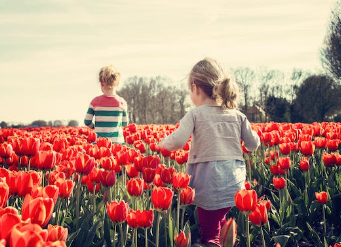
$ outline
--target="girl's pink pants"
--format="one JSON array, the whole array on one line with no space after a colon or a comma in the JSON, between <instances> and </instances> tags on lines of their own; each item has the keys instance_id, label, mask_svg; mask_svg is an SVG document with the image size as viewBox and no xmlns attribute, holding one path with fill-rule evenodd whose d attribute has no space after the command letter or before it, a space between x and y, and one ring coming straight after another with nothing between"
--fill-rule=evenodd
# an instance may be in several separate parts
<instances>
[{"instance_id":1,"label":"girl's pink pants","mask_svg":"<svg viewBox=\"0 0 341 247\"><path fill-rule=\"evenodd\" d=\"M213 243L220 247L220 235L221 229L224 224L226 221L226 216L227 212L231 209L231 207L219 209L217 210L206 210L202 208L198 207L197 208L200 227L201 239L200 237L201 243Z\"/></svg>"}]
</instances>

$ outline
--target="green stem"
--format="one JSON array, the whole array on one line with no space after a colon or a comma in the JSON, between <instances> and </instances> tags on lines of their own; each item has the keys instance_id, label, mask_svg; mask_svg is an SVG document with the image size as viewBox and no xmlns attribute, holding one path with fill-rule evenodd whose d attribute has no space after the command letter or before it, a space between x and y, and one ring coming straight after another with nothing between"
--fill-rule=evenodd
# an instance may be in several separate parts
<instances>
[{"instance_id":1,"label":"green stem","mask_svg":"<svg viewBox=\"0 0 341 247\"><path fill-rule=\"evenodd\" d=\"M76 197L76 209L75 207L76 213L76 229L80 228L79 227L80 210L80 197L81 181L81 174L79 180L77 184Z\"/></svg>"},{"instance_id":2,"label":"green stem","mask_svg":"<svg viewBox=\"0 0 341 247\"><path fill-rule=\"evenodd\" d=\"M124 239L122 224L119 224L120 236L121 236L120 239L120 243L121 247L124 247L125 245L125 240L124 242L125 237Z\"/></svg>"},{"instance_id":3,"label":"green stem","mask_svg":"<svg viewBox=\"0 0 341 247\"><path fill-rule=\"evenodd\" d=\"M326 236L326 224L325 209L325 204L323 204L323 216L324 230L324 236Z\"/></svg>"},{"instance_id":4,"label":"green stem","mask_svg":"<svg viewBox=\"0 0 341 247\"><path fill-rule=\"evenodd\" d=\"M148 234L147 229L149 228L144 228L145 236L145 247L148 247Z\"/></svg>"},{"instance_id":5,"label":"green stem","mask_svg":"<svg viewBox=\"0 0 341 247\"><path fill-rule=\"evenodd\" d=\"M181 229L183 229L184 225L184 218L186 209L185 205L182 209L181 225Z\"/></svg>"},{"instance_id":6,"label":"green stem","mask_svg":"<svg viewBox=\"0 0 341 247\"><path fill-rule=\"evenodd\" d=\"M157 212L157 216L156 229L156 239L155 246L158 247L159 247L159 226L161 218L161 212Z\"/></svg>"},{"instance_id":7,"label":"green stem","mask_svg":"<svg viewBox=\"0 0 341 247\"><path fill-rule=\"evenodd\" d=\"M248 214L249 213L245 214L246 218L246 231L247 243L247 247L250 247L251 246L250 243L249 228L249 223Z\"/></svg>"},{"instance_id":8,"label":"green stem","mask_svg":"<svg viewBox=\"0 0 341 247\"><path fill-rule=\"evenodd\" d=\"M93 208L95 214L96 211L96 187L94 184L93 193L92 191L93 201Z\"/></svg>"},{"instance_id":9,"label":"green stem","mask_svg":"<svg viewBox=\"0 0 341 247\"><path fill-rule=\"evenodd\" d=\"M179 226L180 210L180 198L181 190L179 187L178 191L177 206L177 211L176 226L176 232L177 230L176 234L179 234Z\"/></svg>"},{"instance_id":10,"label":"green stem","mask_svg":"<svg viewBox=\"0 0 341 247\"><path fill-rule=\"evenodd\" d=\"M260 231L262 240L262 246L265 247L266 247L265 242L263 230L261 225L260 227Z\"/></svg>"}]
</instances>

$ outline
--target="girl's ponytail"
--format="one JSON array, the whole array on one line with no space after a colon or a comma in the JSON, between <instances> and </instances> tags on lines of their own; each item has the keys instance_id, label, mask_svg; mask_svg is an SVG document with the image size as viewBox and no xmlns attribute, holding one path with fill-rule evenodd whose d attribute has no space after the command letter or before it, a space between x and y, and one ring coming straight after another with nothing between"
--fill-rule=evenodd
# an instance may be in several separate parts
<instances>
[{"instance_id":1,"label":"girl's ponytail","mask_svg":"<svg viewBox=\"0 0 341 247\"><path fill-rule=\"evenodd\" d=\"M236 83L230 78L225 77L224 79L223 79L215 85L214 89L214 93L217 103L221 105L224 108L231 109L235 109L237 106L237 101L239 93L238 87Z\"/></svg>"}]
</instances>

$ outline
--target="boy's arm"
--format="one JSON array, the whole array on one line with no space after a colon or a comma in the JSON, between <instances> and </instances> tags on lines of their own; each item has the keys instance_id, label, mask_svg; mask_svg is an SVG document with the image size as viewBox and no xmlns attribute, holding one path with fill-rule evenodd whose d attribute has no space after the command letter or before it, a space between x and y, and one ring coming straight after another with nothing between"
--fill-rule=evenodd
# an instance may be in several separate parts
<instances>
[{"instance_id":1,"label":"boy's arm","mask_svg":"<svg viewBox=\"0 0 341 247\"><path fill-rule=\"evenodd\" d=\"M94 114L94 110L92 105L90 103L90 105L85 116L84 120L84 124L89 127L92 128L94 128L94 125L92 121Z\"/></svg>"}]
</instances>

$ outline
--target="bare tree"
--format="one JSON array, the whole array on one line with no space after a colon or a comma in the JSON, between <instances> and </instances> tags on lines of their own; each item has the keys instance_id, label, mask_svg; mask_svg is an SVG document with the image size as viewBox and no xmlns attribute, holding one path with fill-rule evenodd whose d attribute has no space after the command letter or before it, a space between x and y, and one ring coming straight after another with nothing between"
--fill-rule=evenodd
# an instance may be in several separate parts
<instances>
[{"instance_id":1,"label":"bare tree","mask_svg":"<svg viewBox=\"0 0 341 247\"><path fill-rule=\"evenodd\" d=\"M235 69L232 69L236 82L238 83L241 89L243 95L244 103L244 111L247 111L248 107L251 104L249 103L250 97L250 89L252 85L252 83L254 83L255 78L255 74L253 70L247 67L239 67Z\"/></svg>"}]
</instances>

